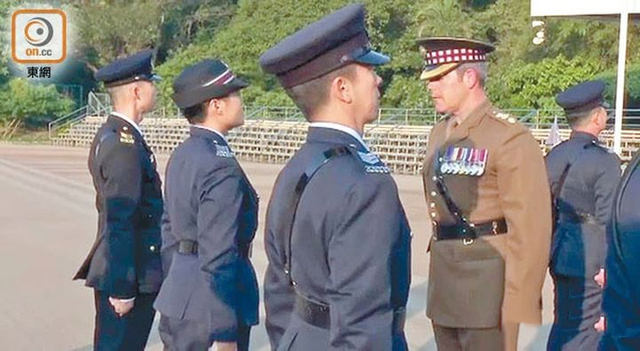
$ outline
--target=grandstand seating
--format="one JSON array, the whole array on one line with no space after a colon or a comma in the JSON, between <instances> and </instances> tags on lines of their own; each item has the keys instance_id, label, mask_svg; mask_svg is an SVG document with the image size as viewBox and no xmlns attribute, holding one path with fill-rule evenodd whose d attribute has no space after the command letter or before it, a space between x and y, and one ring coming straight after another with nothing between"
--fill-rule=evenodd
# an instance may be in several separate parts
<instances>
[{"instance_id":1,"label":"grandstand seating","mask_svg":"<svg viewBox=\"0 0 640 351\"><path fill-rule=\"evenodd\" d=\"M306 139L307 123L302 121L286 121L254 119L247 119L244 126L233 130L228 137L231 147L240 159L251 161L271 163L285 163ZM419 174L422 167L422 158L425 151L431 126L420 126L393 124L373 124L366 127L364 137L371 149L377 153L395 173L406 174ZM185 119L178 118L146 118L141 126L149 145L156 153L169 153L188 136L188 125ZM97 130L104 120L104 117L88 117L83 120L70 126L67 130L59 132L53 140L56 145L85 147L89 146ZM626 130L623 132L622 153L621 158L628 161L640 145L640 131ZM542 152L546 153L549 149L545 144L550 129L531 129L533 136L539 141ZM613 141L612 133L606 133L602 139L611 148ZM562 139L567 139L570 131L563 128L560 132Z\"/></svg>"}]
</instances>

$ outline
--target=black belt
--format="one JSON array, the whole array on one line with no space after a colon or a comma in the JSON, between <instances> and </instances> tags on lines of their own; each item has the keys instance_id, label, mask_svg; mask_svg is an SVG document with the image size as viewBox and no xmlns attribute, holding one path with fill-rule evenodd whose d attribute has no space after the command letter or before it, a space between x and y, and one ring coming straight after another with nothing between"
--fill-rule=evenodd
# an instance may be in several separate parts
<instances>
[{"instance_id":1,"label":"black belt","mask_svg":"<svg viewBox=\"0 0 640 351\"><path fill-rule=\"evenodd\" d=\"M196 241L188 240L179 240L178 252L181 254L198 254L198 244ZM238 247L241 256L245 258L251 257L250 256L252 246L252 242L247 244L239 244Z\"/></svg>"},{"instance_id":2,"label":"black belt","mask_svg":"<svg viewBox=\"0 0 640 351\"><path fill-rule=\"evenodd\" d=\"M296 293L296 298L294 308L295 313L305 322L322 329L330 329L330 308L328 305L312 301ZM394 335L403 333L406 319L406 309L403 307L393 311L393 320L392 331Z\"/></svg>"},{"instance_id":3,"label":"black belt","mask_svg":"<svg viewBox=\"0 0 640 351\"><path fill-rule=\"evenodd\" d=\"M481 223L470 223L469 226L453 224L454 225L442 225L435 222L434 226L435 239L439 240L452 240L473 239L477 237L484 236L504 234L508 232L507 224L504 218Z\"/></svg>"}]
</instances>

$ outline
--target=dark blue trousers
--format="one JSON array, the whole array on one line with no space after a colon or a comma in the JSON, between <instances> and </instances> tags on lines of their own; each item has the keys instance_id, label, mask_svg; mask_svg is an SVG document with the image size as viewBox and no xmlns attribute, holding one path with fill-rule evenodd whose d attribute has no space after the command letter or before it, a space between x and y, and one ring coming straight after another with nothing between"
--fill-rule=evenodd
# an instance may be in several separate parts
<instances>
[{"instance_id":1,"label":"dark blue trousers","mask_svg":"<svg viewBox=\"0 0 640 351\"><path fill-rule=\"evenodd\" d=\"M161 315L159 333L164 346L164 351L207 351L212 345L210 338L210 330L204 324L193 321L167 317ZM238 351L249 351L250 327L243 325L239 325L238 332Z\"/></svg>"},{"instance_id":2,"label":"dark blue trousers","mask_svg":"<svg viewBox=\"0 0 640 351\"><path fill-rule=\"evenodd\" d=\"M574 277L555 274L552 271L555 287L555 294L554 309L555 317L547 345L547 351L582 351L597 350L603 334L595 330L594 326L602 315L601 303L603 291L591 277Z\"/></svg>"},{"instance_id":3,"label":"dark blue trousers","mask_svg":"<svg viewBox=\"0 0 640 351\"><path fill-rule=\"evenodd\" d=\"M153 306L156 294L141 294L137 295L132 310L122 317L117 315L108 300L109 296L99 291L95 290L95 304L96 312L94 338L94 350L99 351L143 351L148 339L152 325L155 313Z\"/></svg>"}]
</instances>

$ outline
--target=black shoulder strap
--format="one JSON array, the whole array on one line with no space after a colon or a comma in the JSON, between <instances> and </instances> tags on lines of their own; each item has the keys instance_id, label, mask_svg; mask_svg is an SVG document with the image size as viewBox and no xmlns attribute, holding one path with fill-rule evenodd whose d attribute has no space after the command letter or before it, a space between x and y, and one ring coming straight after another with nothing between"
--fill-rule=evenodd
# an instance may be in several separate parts
<instances>
[{"instance_id":1,"label":"black shoulder strap","mask_svg":"<svg viewBox=\"0 0 640 351\"><path fill-rule=\"evenodd\" d=\"M457 222L457 225L464 227L467 231L471 239L476 239L476 234L474 228L470 224L468 219L466 218L461 210L453 200L444 181L440 167L440 154L436 153L434 156L433 166L434 176L435 176L434 181L436 183L436 187L440 195L444 200L448 210Z\"/></svg>"},{"instance_id":2,"label":"black shoulder strap","mask_svg":"<svg viewBox=\"0 0 640 351\"><path fill-rule=\"evenodd\" d=\"M104 133L103 133L99 139L94 150L94 157L97 157L101 146L104 141L108 138L112 136L115 136L115 132L108 131Z\"/></svg>"},{"instance_id":3,"label":"black shoulder strap","mask_svg":"<svg viewBox=\"0 0 640 351\"><path fill-rule=\"evenodd\" d=\"M555 209L558 210L558 200L567 178L569 172L571 168L583 153L588 149L598 145L594 143L589 143L584 145L582 149L568 162L562 172L557 185L552 193L553 204Z\"/></svg>"},{"instance_id":4,"label":"black shoulder strap","mask_svg":"<svg viewBox=\"0 0 640 351\"><path fill-rule=\"evenodd\" d=\"M296 185L294 192L294 196L292 200L289 204L288 212L285 218L289 218L290 222L288 228L285 239L285 258L284 267L285 273L289 279L289 283L294 284L291 275L291 263L292 259L291 248L291 244L293 233L293 228L298 207L301 197L304 191L312 178L322 166L326 164L333 159L339 156L347 154L350 152L348 147L344 146L340 146L327 150L308 162L304 173L300 177Z\"/></svg>"}]
</instances>

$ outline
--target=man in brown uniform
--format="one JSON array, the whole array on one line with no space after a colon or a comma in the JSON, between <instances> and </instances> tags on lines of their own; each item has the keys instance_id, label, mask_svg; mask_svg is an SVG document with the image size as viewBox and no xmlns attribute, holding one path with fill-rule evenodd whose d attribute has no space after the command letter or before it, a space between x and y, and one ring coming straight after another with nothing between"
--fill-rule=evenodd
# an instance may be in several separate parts
<instances>
[{"instance_id":1,"label":"man in brown uniform","mask_svg":"<svg viewBox=\"0 0 640 351\"><path fill-rule=\"evenodd\" d=\"M551 202L544 162L539 146L526 127L518 123L516 119L498 111L491 105L484 90L487 68L486 55L495 49L491 45L467 39L441 38L418 39L426 65L420 79L426 80L437 111L446 114L433 128L430 134L424 165L423 178L429 214L432 218L433 234L430 244L431 260L430 264L427 315L432 321L438 350L516 350L519 323L541 324L541 292L548 262L551 231Z\"/></svg>"}]
</instances>

